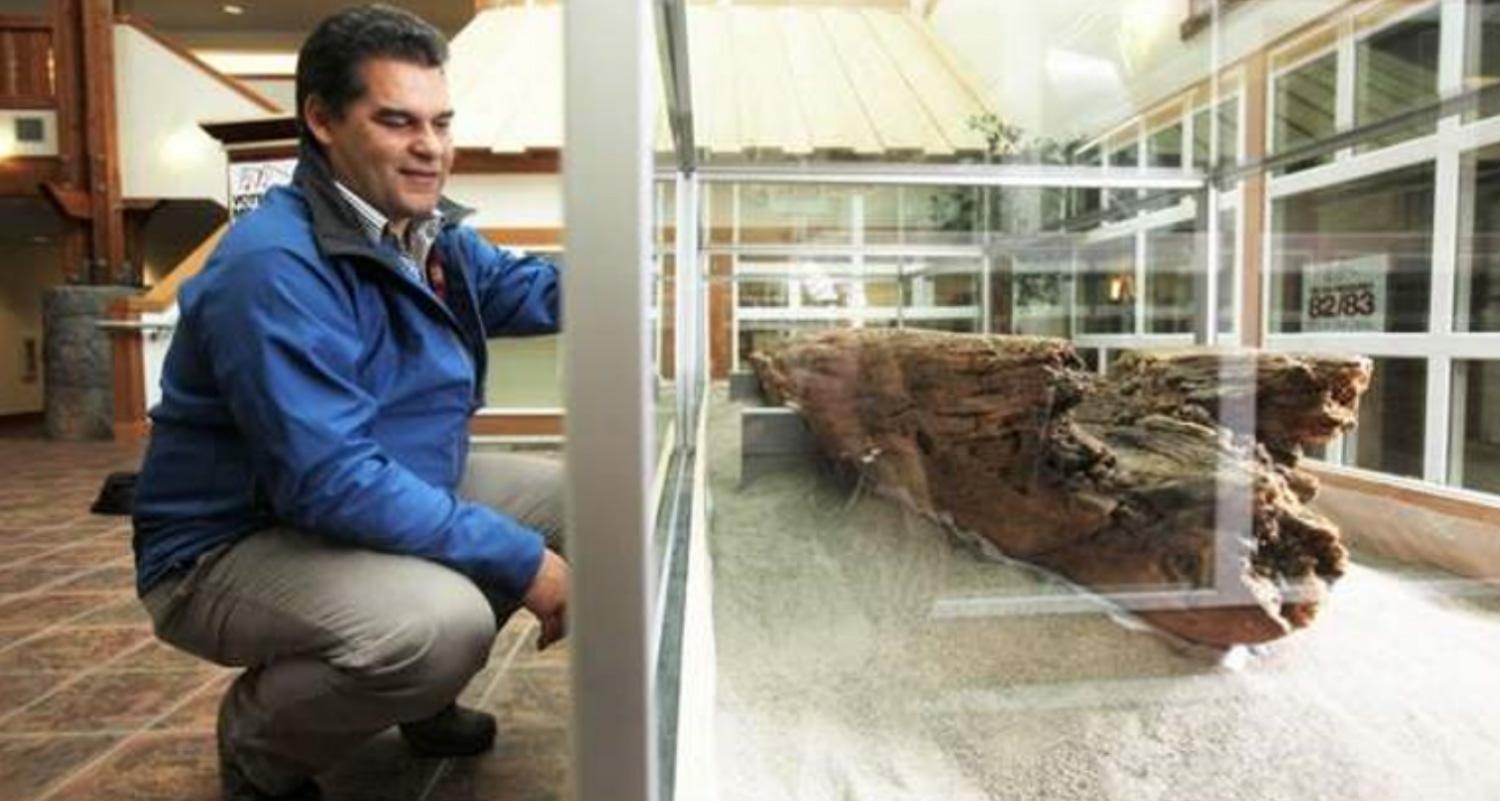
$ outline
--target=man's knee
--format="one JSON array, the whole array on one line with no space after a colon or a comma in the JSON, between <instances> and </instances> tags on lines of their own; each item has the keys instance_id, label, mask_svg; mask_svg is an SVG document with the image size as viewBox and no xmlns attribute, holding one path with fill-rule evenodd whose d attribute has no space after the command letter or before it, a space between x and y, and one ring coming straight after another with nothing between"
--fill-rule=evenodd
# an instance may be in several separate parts
<instances>
[{"instance_id":1,"label":"man's knee","mask_svg":"<svg viewBox=\"0 0 1500 801\"><path fill-rule=\"evenodd\" d=\"M335 660L336 665L378 693L389 695L393 701L406 700L414 707L438 706L450 700L486 662L496 633L494 612L481 593L465 580L463 585L418 591L393 615L385 632L378 632Z\"/></svg>"}]
</instances>

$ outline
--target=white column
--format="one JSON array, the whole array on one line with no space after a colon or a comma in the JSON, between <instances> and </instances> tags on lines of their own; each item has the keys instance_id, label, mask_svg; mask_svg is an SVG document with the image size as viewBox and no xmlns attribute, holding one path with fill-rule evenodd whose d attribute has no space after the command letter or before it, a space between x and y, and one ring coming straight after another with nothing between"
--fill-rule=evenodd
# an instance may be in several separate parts
<instances>
[{"instance_id":1,"label":"white column","mask_svg":"<svg viewBox=\"0 0 1500 801\"><path fill-rule=\"evenodd\" d=\"M575 705L572 727L577 797L586 801L651 801L656 796L656 741L650 661L650 491L653 431L649 319L651 163L656 89L651 83L652 20L647 0L571 0L564 8L565 74L565 132L564 203L568 260L564 273L565 368L567 381L568 555L574 569L570 609L573 650L572 670Z\"/></svg>"}]
</instances>

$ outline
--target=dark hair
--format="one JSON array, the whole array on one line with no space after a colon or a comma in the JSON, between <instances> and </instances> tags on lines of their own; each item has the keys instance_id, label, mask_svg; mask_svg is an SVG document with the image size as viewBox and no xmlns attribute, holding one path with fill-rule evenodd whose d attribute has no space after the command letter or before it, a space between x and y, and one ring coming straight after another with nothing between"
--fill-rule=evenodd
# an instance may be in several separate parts
<instances>
[{"instance_id":1,"label":"dark hair","mask_svg":"<svg viewBox=\"0 0 1500 801\"><path fill-rule=\"evenodd\" d=\"M341 117L348 105L362 97L366 90L360 78L360 66L370 58L394 59L428 67L442 67L448 58L447 43L442 34L430 24L410 12L382 4L346 8L321 21L301 47L297 60L295 98L298 129L303 142L316 145L303 118L307 97L317 96L335 117Z\"/></svg>"}]
</instances>

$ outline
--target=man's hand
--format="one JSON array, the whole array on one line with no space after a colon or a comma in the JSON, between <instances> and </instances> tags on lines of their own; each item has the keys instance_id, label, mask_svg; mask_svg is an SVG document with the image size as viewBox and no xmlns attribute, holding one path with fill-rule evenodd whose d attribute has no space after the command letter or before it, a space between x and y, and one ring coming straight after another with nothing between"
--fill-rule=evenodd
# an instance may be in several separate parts
<instances>
[{"instance_id":1,"label":"man's hand","mask_svg":"<svg viewBox=\"0 0 1500 801\"><path fill-rule=\"evenodd\" d=\"M536 616L541 624L541 632L538 641L538 650L544 649L566 636L566 609L570 579L570 569L566 561L554 551L547 549L544 553L542 563L523 599L524 606Z\"/></svg>"}]
</instances>

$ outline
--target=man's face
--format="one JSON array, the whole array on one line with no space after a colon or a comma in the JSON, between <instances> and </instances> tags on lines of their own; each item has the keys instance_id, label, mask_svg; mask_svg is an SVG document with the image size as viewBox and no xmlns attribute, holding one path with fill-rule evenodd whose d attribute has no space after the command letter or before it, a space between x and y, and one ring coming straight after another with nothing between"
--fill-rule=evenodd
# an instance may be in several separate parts
<instances>
[{"instance_id":1,"label":"man's face","mask_svg":"<svg viewBox=\"0 0 1500 801\"><path fill-rule=\"evenodd\" d=\"M441 68L376 57L365 61L359 69L366 92L345 108L343 116L335 119L319 98L311 98L303 112L309 128L328 155L335 177L388 217L398 229L411 219L429 214L435 209L454 157L449 127L452 115L445 75Z\"/></svg>"}]
</instances>

